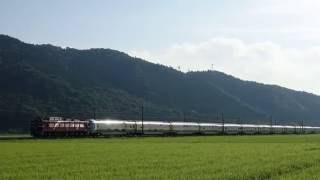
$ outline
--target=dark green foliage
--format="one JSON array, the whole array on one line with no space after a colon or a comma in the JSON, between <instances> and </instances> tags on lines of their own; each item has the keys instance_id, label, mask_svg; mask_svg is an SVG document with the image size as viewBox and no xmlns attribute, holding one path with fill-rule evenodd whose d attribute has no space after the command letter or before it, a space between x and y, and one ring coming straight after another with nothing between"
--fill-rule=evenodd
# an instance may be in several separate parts
<instances>
[{"instance_id":1,"label":"dark green foliage","mask_svg":"<svg viewBox=\"0 0 320 180\"><path fill-rule=\"evenodd\" d=\"M247 81L242 81L238 79L228 75L218 72L195 72L190 75L196 78L210 83L214 86L217 87L227 95L244 104L253 110L260 113L272 115L282 123L290 124L299 122L305 119L307 124L319 124L320 112L320 97L316 95L304 92L295 91L285 88L278 86L261 84L253 82Z\"/></svg>"},{"instance_id":2,"label":"dark green foliage","mask_svg":"<svg viewBox=\"0 0 320 180\"><path fill-rule=\"evenodd\" d=\"M24 43L8 36L0 35L0 119L1 123L0 131L11 129L28 130L29 120L36 115L64 115L69 117L92 118L94 113L100 118L111 117L129 119L139 119L141 115L141 104L145 106L145 118L161 120L182 120L184 113L188 120L213 120L222 112L228 117L241 117L244 122L260 122L269 123L268 118L271 114L280 122L295 124L303 118L310 124L316 124L320 113L320 97L308 93L298 92L276 86L272 86L243 81L219 72L197 72L183 73L168 67L147 62L141 59L131 57L125 53L108 49L100 49L80 50L69 48L62 48L49 45L33 45Z\"/></svg>"}]
</instances>

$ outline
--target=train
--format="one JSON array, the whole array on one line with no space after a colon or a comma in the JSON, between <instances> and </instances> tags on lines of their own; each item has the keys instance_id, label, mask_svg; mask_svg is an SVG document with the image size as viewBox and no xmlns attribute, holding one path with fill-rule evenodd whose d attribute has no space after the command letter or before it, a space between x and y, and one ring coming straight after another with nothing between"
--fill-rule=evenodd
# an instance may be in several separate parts
<instances>
[{"instance_id":1,"label":"train","mask_svg":"<svg viewBox=\"0 0 320 180\"><path fill-rule=\"evenodd\" d=\"M122 136L147 135L216 135L221 134L230 135L245 134L249 135L256 134L287 134L320 133L320 127L310 126L300 126L278 125L271 125L243 124L221 123L211 123L189 122L152 121L132 120L103 119L99 120L95 119L82 120L69 118L57 117L42 118L38 117L31 122L31 134L35 137L88 137L111 136L121 135Z\"/></svg>"},{"instance_id":2,"label":"train","mask_svg":"<svg viewBox=\"0 0 320 180\"><path fill-rule=\"evenodd\" d=\"M58 117L50 117L46 118L36 117L31 123L31 127L30 131L32 136L35 137L57 137L68 136L72 137L81 136L88 136L89 128L89 121L85 121L77 119Z\"/></svg>"}]
</instances>

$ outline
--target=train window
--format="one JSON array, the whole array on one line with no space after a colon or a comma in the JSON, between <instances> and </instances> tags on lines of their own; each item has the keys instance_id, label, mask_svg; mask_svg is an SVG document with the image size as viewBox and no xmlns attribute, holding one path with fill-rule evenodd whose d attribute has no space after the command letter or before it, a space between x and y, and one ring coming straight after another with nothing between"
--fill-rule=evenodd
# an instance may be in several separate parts
<instances>
[{"instance_id":1,"label":"train window","mask_svg":"<svg viewBox=\"0 0 320 180\"><path fill-rule=\"evenodd\" d=\"M61 123L59 127L64 127L64 123Z\"/></svg>"}]
</instances>

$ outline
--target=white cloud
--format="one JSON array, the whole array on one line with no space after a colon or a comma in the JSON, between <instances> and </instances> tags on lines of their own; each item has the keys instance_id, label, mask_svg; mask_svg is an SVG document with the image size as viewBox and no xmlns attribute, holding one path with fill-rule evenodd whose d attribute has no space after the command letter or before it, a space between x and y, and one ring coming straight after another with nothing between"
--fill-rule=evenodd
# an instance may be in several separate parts
<instances>
[{"instance_id":1,"label":"white cloud","mask_svg":"<svg viewBox=\"0 0 320 180\"><path fill-rule=\"evenodd\" d=\"M282 1L276 0L266 0L268 1L263 1L258 3L256 8L251 11L251 13L256 14L277 15L310 15L319 14L320 1L316 0L280 0Z\"/></svg>"},{"instance_id":2,"label":"white cloud","mask_svg":"<svg viewBox=\"0 0 320 180\"><path fill-rule=\"evenodd\" d=\"M271 84L276 84L298 90L303 90L315 93L320 95L320 84L318 79L320 76L320 47L316 47L301 49L284 48L277 44L271 42L251 43L246 43L239 39L221 38L214 38L207 41L195 43L185 43L172 45L170 48L164 49L158 51L134 50L128 54L143 58L152 62L168 65L177 68L179 65L183 71L194 70L206 70L212 68L233 75L246 80L251 80Z\"/></svg>"}]
</instances>

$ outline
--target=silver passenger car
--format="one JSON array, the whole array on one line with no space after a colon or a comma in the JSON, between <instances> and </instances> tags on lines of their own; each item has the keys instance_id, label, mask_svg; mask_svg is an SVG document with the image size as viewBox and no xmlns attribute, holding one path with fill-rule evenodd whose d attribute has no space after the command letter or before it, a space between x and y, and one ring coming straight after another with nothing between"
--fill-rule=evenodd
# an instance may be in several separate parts
<instances>
[{"instance_id":1,"label":"silver passenger car","mask_svg":"<svg viewBox=\"0 0 320 180\"><path fill-rule=\"evenodd\" d=\"M278 134L308 133L320 133L320 127L302 126L265 125L243 124L231 124L209 123L183 122L174 122L152 121L147 121L123 120L108 119L104 120L89 120L89 130L90 134L95 135L119 135L142 134L148 134L152 135L161 134L222 134L272 134L270 133Z\"/></svg>"},{"instance_id":2,"label":"silver passenger car","mask_svg":"<svg viewBox=\"0 0 320 180\"><path fill-rule=\"evenodd\" d=\"M200 132L203 134L218 134L222 132L222 124L210 123L201 123L199 124Z\"/></svg>"},{"instance_id":3,"label":"silver passenger car","mask_svg":"<svg viewBox=\"0 0 320 180\"><path fill-rule=\"evenodd\" d=\"M173 122L171 123L172 127L172 132L178 134L194 134L199 133L201 132L200 125L199 123L185 122Z\"/></svg>"}]
</instances>

